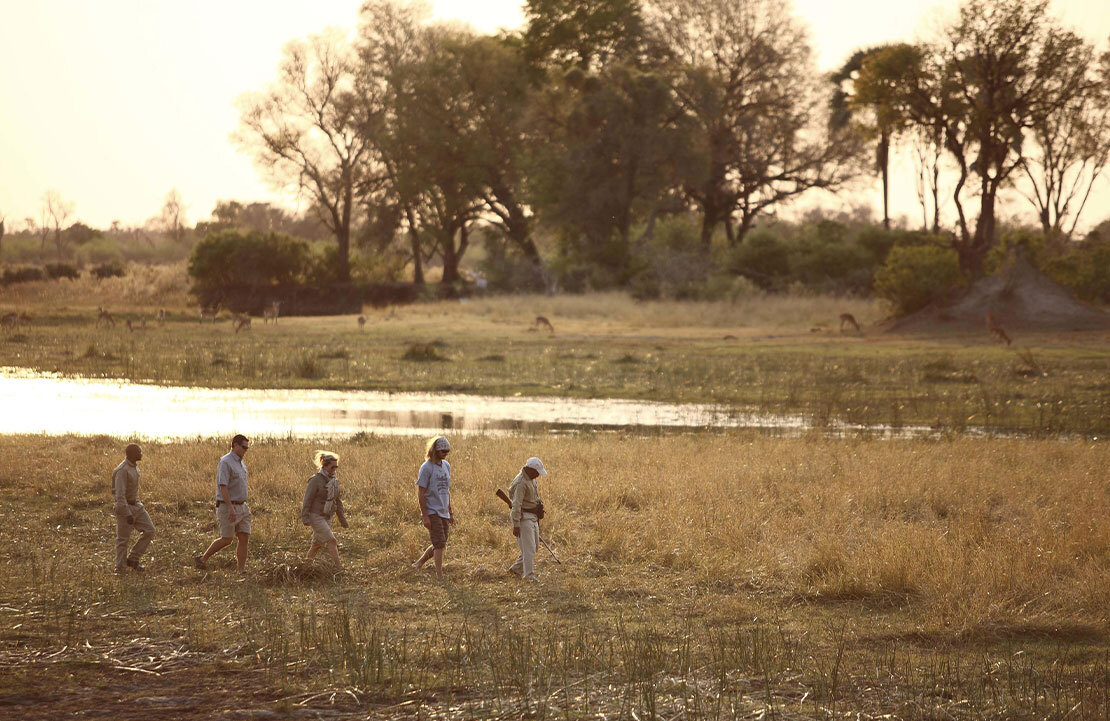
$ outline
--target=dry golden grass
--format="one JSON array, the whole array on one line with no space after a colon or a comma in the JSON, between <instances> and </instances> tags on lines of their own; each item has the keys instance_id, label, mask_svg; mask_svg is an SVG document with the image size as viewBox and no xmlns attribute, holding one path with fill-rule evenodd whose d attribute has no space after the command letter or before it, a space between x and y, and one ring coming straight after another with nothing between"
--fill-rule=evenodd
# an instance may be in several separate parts
<instances>
[{"instance_id":1,"label":"dry golden grass","mask_svg":"<svg viewBox=\"0 0 1110 721\"><path fill-rule=\"evenodd\" d=\"M1105 631L1110 620L1104 594L1110 586L1110 497L1104 476L1110 455L1106 443L1002 440L866 441L715 435L627 438L609 436L454 440L454 500L461 519L449 555L455 576L467 579L498 571L512 550L502 507L492 491L507 484L527 455L538 454L553 469L542 490L552 510L543 529L569 561L557 576L560 582L587 576L624 577L652 585L656 577L693 588L728 584L737 598L750 594L784 603L856 600L911 609L915 631L957 634L1022 624L1083 623ZM416 523L412 481L420 461L421 440L385 437L334 445L343 456L342 480L355 527L339 535L369 555L347 553L352 564L398 568L423 545L424 530ZM4 475L11 490L42 480L44 493L57 501L54 514L97 498L120 449L108 439L4 439ZM247 456L258 513L255 534L269 544L297 551L307 535L297 516L314 444L260 440ZM198 441L146 446L144 497L160 511L162 528L180 525L174 515L192 508L213 495L212 473L221 443ZM57 551L108 568L106 546L62 543ZM159 542L157 555L162 563L187 551ZM91 531L80 523L62 533ZM202 546L203 531L190 546Z\"/></svg>"},{"instance_id":2,"label":"dry golden grass","mask_svg":"<svg viewBox=\"0 0 1110 721\"><path fill-rule=\"evenodd\" d=\"M93 308L100 306L118 311L126 309L156 310L161 308L170 309L182 309L194 303L188 293L189 283L185 262L168 265L153 265L129 264L125 276L98 280L87 273L75 280L67 279L21 283L0 287L0 306L9 307L37 314L47 313L60 308Z\"/></svg>"},{"instance_id":3,"label":"dry golden grass","mask_svg":"<svg viewBox=\"0 0 1110 721\"><path fill-rule=\"evenodd\" d=\"M600 436L453 437L453 501L459 518L448 547L446 584L406 569L427 542L417 517L413 482L425 439L389 437L315 443L256 439L248 455L254 527L248 579L236 584L229 548L202 574L189 564L215 534L212 507L214 465L227 443L211 440L145 444L143 497L158 529L145 576L114 577L108 475L120 458L124 439L21 437L0 438L5 569L2 642L44 656L90 639L94 650L124 638L167 639L241 668L266 669L275 694L348 687L357 699L396 703L422 688L436 690L427 703L444 703L469 686L473 703L520 697L512 669L522 638L533 637L528 654L565 676L529 681L556 690L603 673L612 699L634 687L641 719L665 697L690 718L731 718L720 706L697 709L697 694L733 694L731 703L825 715L829 703L925 717L924 702L973 715L990 708L1028 711L1051 674L1064 689L1056 701L1088 704L1078 718L1102 718L1108 678L1101 663L1110 630L1110 492L1105 482L1110 446L1102 442L966 439L938 442L766 438L746 433L648 437ZM538 585L523 585L503 572L515 554L504 505L493 495L533 453L552 471L540 484L549 513L542 530L565 562L556 566L541 548ZM316 447L338 450L350 529L336 529L347 573L335 580L327 562L303 563L309 533L297 516ZM999 702L988 686L1013 670L1014 651L1030 655L1021 688ZM993 671L965 676L943 650L982 659ZM762 679L758 688L723 682L725 670ZM587 692L566 708L600 703ZM33 682L8 676L20 689Z\"/></svg>"}]
</instances>

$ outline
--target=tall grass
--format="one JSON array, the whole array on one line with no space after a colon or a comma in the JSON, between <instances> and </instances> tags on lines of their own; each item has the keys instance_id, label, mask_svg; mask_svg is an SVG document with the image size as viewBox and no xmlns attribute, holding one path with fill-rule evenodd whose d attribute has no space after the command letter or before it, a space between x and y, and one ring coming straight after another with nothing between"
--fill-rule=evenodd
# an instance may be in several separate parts
<instances>
[{"instance_id":1,"label":"tall grass","mask_svg":"<svg viewBox=\"0 0 1110 721\"><path fill-rule=\"evenodd\" d=\"M405 570L427 542L416 516L413 481L424 439L388 437L326 442L343 456L341 476L351 529L337 531L348 573L335 578L329 565L299 560L309 538L297 515L315 444L256 438L248 455L254 523L248 581L236 583L228 551L206 575L188 565L213 536L213 468L226 442L203 440L145 445L143 496L158 529L147 576L112 579L108 478L126 439L17 437L0 439L3 535L9 546L0 617L24 645L71 654L89 638L96 655L154 615L165 620L144 635L183 639L191 650L257 668L301 699L324 688L348 689L362 703L411 703L493 717L532 715L719 719L762 713L821 717L848 710L916 718L1029 715L1101 718L1108 710L1110 498L1103 478L1110 456L1106 443L990 440L892 441L767 438L745 434L703 434L646 438L607 435L453 439L453 500L459 518L447 549L447 584ZM539 556L540 584L526 587L503 573L515 553L504 506L494 495L530 455L540 455L552 473L540 482L548 513L542 529L565 563Z\"/></svg>"},{"instance_id":2,"label":"tall grass","mask_svg":"<svg viewBox=\"0 0 1110 721\"><path fill-rule=\"evenodd\" d=\"M132 308L155 312L160 308L184 310L191 302L188 292L189 285L185 261L161 265L128 264L126 276L99 280L86 273L74 280L65 279L14 284L0 288L0 305L13 307L39 315L52 312L60 308L94 308L99 305L118 313Z\"/></svg>"}]
</instances>

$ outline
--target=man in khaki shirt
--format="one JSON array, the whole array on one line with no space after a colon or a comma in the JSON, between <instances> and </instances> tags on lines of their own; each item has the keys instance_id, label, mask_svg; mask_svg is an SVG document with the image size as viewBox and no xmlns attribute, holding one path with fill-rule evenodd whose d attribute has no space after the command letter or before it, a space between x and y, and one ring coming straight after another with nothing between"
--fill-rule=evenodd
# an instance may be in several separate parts
<instances>
[{"instance_id":1,"label":"man in khaki shirt","mask_svg":"<svg viewBox=\"0 0 1110 721\"><path fill-rule=\"evenodd\" d=\"M534 560L539 538L539 522L536 511L540 505L537 477L548 474L539 458L531 457L526 462L519 473L510 484L509 495L512 502L510 516L513 523L513 534L517 540L520 553L508 570L527 580L537 580L534 570Z\"/></svg>"},{"instance_id":2,"label":"man in khaki shirt","mask_svg":"<svg viewBox=\"0 0 1110 721\"><path fill-rule=\"evenodd\" d=\"M112 475L114 507L116 522L116 552L115 571L122 574L128 566L137 571L143 571L144 567L139 564L139 560L148 548L153 538L155 529L148 514L139 499L140 471L137 464L142 458L142 452L139 445L132 443L125 447L125 460L116 467ZM132 530L141 531L141 535L128 555L128 543Z\"/></svg>"}]
</instances>

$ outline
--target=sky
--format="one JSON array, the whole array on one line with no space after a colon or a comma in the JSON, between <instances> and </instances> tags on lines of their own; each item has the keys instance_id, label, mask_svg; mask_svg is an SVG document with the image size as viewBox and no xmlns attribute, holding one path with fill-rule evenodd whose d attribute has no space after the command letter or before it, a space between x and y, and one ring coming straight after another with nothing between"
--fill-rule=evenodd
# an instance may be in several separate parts
<instances>
[{"instance_id":1,"label":"sky","mask_svg":"<svg viewBox=\"0 0 1110 721\"><path fill-rule=\"evenodd\" d=\"M331 27L354 28L360 0L0 0L0 217L6 216L9 230L22 228L25 217L37 217L45 191L55 189L74 206L73 218L101 228L115 221L135 226L158 214L168 192L179 191L190 224L207 219L218 199L273 201L294 206L297 200L270 188L230 137L238 123L235 100L245 92L262 90L273 81L284 44ZM794 0L797 15L809 24L819 70L837 68L853 50L883 42L919 39L922 33L953 13L957 0L902 3L891 0ZM522 3L511 0L432 0L433 18L466 22L483 33L522 26ZM1110 3L1105 0L1055 0L1054 11L1063 21L1103 48L1110 34ZM909 180L898 180L909 171L907 160L896 161L894 184L907 190L893 197L893 214L919 215ZM1110 205L1110 183L1104 182L1094 205ZM878 194L861 192L854 202L870 202ZM1100 220L1097 207L1087 220Z\"/></svg>"}]
</instances>

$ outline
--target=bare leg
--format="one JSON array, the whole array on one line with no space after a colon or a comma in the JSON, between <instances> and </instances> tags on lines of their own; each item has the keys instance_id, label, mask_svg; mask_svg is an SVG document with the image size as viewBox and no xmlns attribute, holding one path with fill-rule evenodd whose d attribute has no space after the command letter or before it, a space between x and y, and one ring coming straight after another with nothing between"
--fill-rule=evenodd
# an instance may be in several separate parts
<instances>
[{"instance_id":1,"label":"bare leg","mask_svg":"<svg viewBox=\"0 0 1110 721\"><path fill-rule=\"evenodd\" d=\"M433 553L434 549L432 546L428 546L421 557L417 561L412 564L412 567L416 569L420 569L424 564L426 562L433 557Z\"/></svg>"},{"instance_id":2,"label":"bare leg","mask_svg":"<svg viewBox=\"0 0 1110 721\"><path fill-rule=\"evenodd\" d=\"M245 570L245 565L248 553L249 533L237 532L237 539L236 555L237 565L237 571L242 574Z\"/></svg>"},{"instance_id":3,"label":"bare leg","mask_svg":"<svg viewBox=\"0 0 1110 721\"><path fill-rule=\"evenodd\" d=\"M212 555L233 543L233 538L222 538L222 537L213 541L201 557L201 563L206 562Z\"/></svg>"},{"instance_id":4,"label":"bare leg","mask_svg":"<svg viewBox=\"0 0 1110 721\"><path fill-rule=\"evenodd\" d=\"M314 559L321 547L317 542L312 542L306 556L306 560L310 560Z\"/></svg>"},{"instance_id":5,"label":"bare leg","mask_svg":"<svg viewBox=\"0 0 1110 721\"><path fill-rule=\"evenodd\" d=\"M443 561L443 549L433 549L434 562L437 578L442 579L443 577L442 565Z\"/></svg>"}]
</instances>

